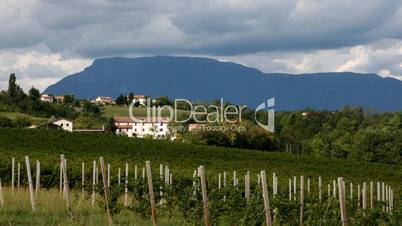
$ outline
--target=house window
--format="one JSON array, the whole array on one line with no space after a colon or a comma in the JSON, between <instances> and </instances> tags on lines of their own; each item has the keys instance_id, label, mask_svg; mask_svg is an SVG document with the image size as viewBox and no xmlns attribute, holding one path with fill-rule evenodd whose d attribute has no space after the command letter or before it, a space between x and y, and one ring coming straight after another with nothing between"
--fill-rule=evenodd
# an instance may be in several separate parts
<instances>
[{"instance_id":1,"label":"house window","mask_svg":"<svg viewBox=\"0 0 402 226\"><path fill-rule=\"evenodd\" d=\"M143 132L145 132L145 129L143 127Z\"/></svg>"},{"instance_id":2,"label":"house window","mask_svg":"<svg viewBox=\"0 0 402 226\"><path fill-rule=\"evenodd\" d=\"M67 123L66 125L68 128L69 124L69 123Z\"/></svg>"},{"instance_id":3,"label":"house window","mask_svg":"<svg viewBox=\"0 0 402 226\"><path fill-rule=\"evenodd\" d=\"M63 123L61 123L61 127L63 127Z\"/></svg>"},{"instance_id":4,"label":"house window","mask_svg":"<svg viewBox=\"0 0 402 226\"><path fill-rule=\"evenodd\" d=\"M163 128L160 128L160 132L163 132Z\"/></svg>"},{"instance_id":5,"label":"house window","mask_svg":"<svg viewBox=\"0 0 402 226\"><path fill-rule=\"evenodd\" d=\"M163 123L160 123L160 126L163 126Z\"/></svg>"},{"instance_id":6,"label":"house window","mask_svg":"<svg viewBox=\"0 0 402 226\"><path fill-rule=\"evenodd\" d=\"M137 129L135 127L135 132L137 132Z\"/></svg>"}]
</instances>

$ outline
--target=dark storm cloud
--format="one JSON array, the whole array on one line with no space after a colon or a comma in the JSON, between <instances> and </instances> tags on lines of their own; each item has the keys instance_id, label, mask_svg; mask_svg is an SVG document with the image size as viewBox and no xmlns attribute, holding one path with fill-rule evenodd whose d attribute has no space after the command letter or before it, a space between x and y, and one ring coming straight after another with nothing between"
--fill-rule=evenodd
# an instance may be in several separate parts
<instances>
[{"instance_id":1,"label":"dark storm cloud","mask_svg":"<svg viewBox=\"0 0 402 226\"><path fill-rule=\"evenodd\" d=\"M401 2L397 0L380 1L374 0L361 1L357 0L341 0L337 1L327 0L284 0L280 1L252 0L247 1L233 0L197 0L193 1L177 0L170 1L154 0L89 0L85 1L71 0L29 0L25 10L14 6L14 13L5 19L12 20L8 23L1 23L0 28L7 31L0 36L0 48L23 47L43 43L56 52L72 52L91 58L95 57L129 53L154 54L160 52L164 54L193 54L232 55L277 50L327 49L368 43L385 38L402 39L402 17Z\"/></svg>"}]
</instances>

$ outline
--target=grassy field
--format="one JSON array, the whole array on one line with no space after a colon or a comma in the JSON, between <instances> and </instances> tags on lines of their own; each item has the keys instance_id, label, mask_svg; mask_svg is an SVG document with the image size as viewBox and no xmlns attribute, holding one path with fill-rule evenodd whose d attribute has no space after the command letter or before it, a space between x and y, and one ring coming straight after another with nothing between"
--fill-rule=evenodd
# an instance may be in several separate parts
<instances>
[{"instance_id":1,"label":"grassy field","mask_svg":"<svg viewBox=\"0 0 402 226\"><path fill-rule=\"evenodd\" d=\"M0 117L3 117L8 118L12 120L14 120L18 118L25 118L32 122L30 123L37 124L43 123L48 121L48 119L46 118L35 117L24 113L16 112L0 112Z\"/></svg>"},{"instance_id":2,"label":"grassy field","mask_svg":"<svg viewBox=\"0 0 402 226\"><path fill-rule=\"evenodd\" d=\"M290 177L301 175L312 178L323 177L323 183L331 183L333 179L342 176L348 181L359 183L365 181L383 181L393 186L396 191L400 191L402 178L402 165L395 165L379 164L348 160L334 159L310 156L291 155L284 153L257 151L188 144L158 140L150 140L132 139L111 134L85 134L54 131L11 129L0 129L0 177L5 178L10 178L11 157L15 157L18 161L23 162L23 156L28 155L33 159L39 159L48 171L57 173L57 165L61 153L65 154L68 159L73 174L80 175L81 161L90 166L92 161L102 156L111 164L113 173L117 174L117 167L123 167L126 162L130 164L131 171L135 163L142 169L146 160L151 160L156 173L160 164L169 165L175 176L181 176L190 177L194 169L201 165L206 167L208 176L216 180L218 172L237 170L239 175L243 175L247 170L251 170L251 175L256 175L259 171L264 169L270 172L276 172L280 182L285 188ZM311 183L316 184L316 178Z\"/></svg>"},{"instance_id":3,"label":"grassy field","mask_svg":"<svg viewBox=\"0 0 402 226\"><path fill-rule=\"evenodd\" d=\"M66 202L61 196L58 190L54 189L49 190L41 189L38 194L37 205L37 211L33 214L28 191L25 187L16 192L13 197L10 187L3 188L4 200L4 207L0 208L0 225L48 225L71 226L84 225L89 226L108 225L107 218L105 210L98 205L92 206L89 194L82 199L81 192L73 192L72 196L72 213L71 216L66 207ZM128 210L124 210L112 218L115 225L126 225L141 226L152 225L150 219L136 215L133 211ZM159 221L160 225L186 225L177 218L165 217L163 213L159 213ZM98 195L97 199L103 198Z\"/></svg>"}]
</instances>

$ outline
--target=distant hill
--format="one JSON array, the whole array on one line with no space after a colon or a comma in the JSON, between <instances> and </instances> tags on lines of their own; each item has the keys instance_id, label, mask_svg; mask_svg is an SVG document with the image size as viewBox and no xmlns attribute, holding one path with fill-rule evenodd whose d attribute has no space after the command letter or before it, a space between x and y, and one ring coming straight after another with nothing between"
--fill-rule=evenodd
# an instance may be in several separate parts
<instances>
[{"instance_id":1,"label":"distant hill","mask_svg":"<svg viewBox=\"0 0 402 226\"><path fill-rule=\"evenodd\" d=\"M393 111L402 109L402 82L392 78L383 78L375 74L360 74L348 72L338 73L322 73L293 75L277 73L263 73L256 69L233 63L204 58L185 57L155 56L156 57L126 58L108 58L95 60L92 65L78 73L69 75L60 81L48 87L44 92L58 95L68 93L72 93L81 98L92 98L102 95L116 97L121 94L132 91L137 94L142 94L154 97L159 96L168 96L172 98L185 98L193 100L210 100L222 98L226 101L238 104L245 104L251 107L255 107L270 97L276 97L276 110L298 110L306 108L333 110L339 109L346 105L363 107L380 111Z\"/></svg>"}]
</instances>

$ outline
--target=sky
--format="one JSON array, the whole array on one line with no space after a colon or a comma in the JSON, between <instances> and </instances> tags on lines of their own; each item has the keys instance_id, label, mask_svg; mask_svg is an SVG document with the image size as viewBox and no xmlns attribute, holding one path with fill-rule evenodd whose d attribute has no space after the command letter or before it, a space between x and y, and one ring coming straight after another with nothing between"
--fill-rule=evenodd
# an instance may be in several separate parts
<instances>
[{"instance_id":1,"label":"sky","mask_svg":"<svg viewBox=\"0 0 402 226\"><path fill-rule=\"evenodd\" d=\"M309 73L335 71L350 71L364 73L376 73L382 76L402 79L402 1L397 0L238 0L0 0L0 89L7 88L9 73L16 73L17 81L25 90L33 86L42 90L69 74L79 72L91 64L94 59L115 56L132 57L162 55L199 56L212 58L223 61L231 61L259 69L264 72Z\"/></svg>"}]
</instances>

